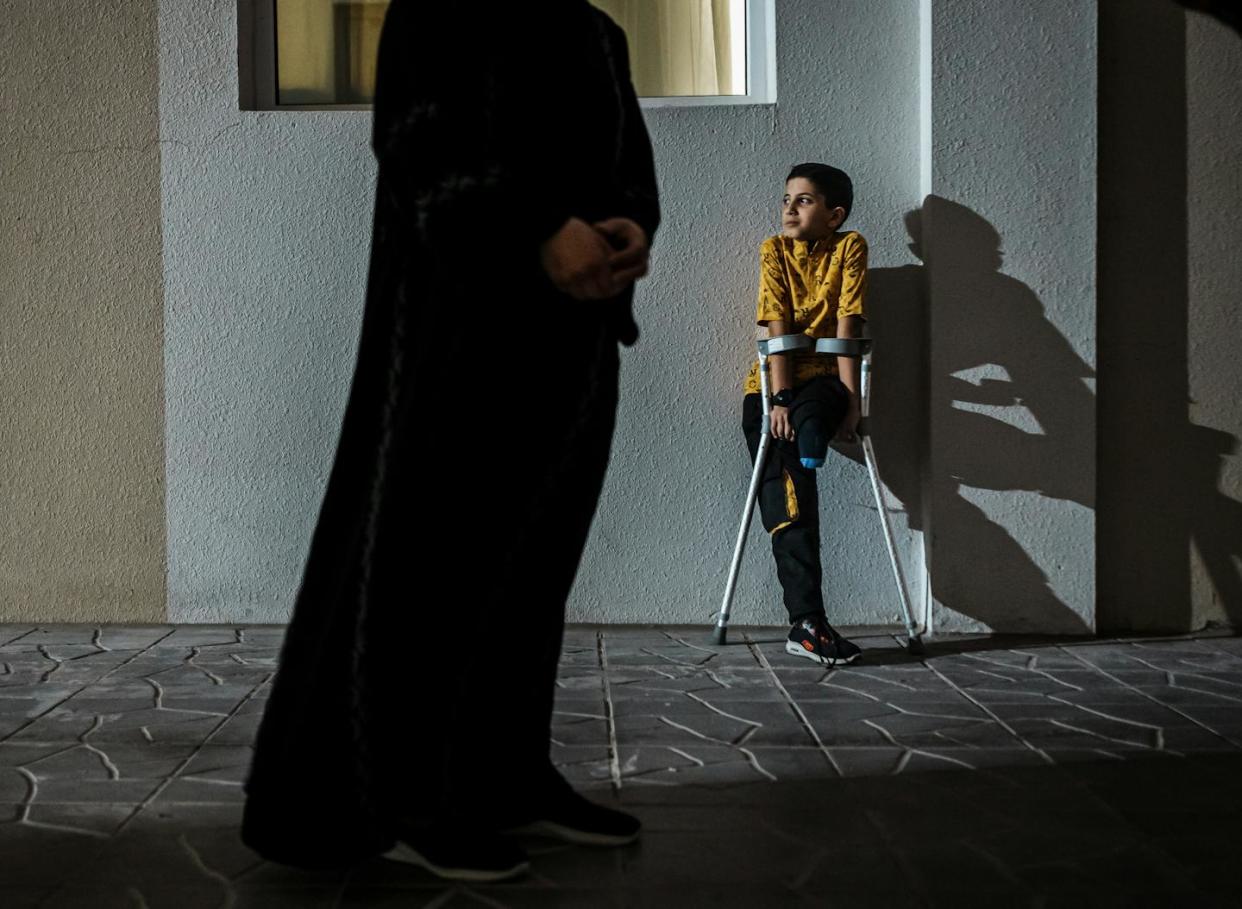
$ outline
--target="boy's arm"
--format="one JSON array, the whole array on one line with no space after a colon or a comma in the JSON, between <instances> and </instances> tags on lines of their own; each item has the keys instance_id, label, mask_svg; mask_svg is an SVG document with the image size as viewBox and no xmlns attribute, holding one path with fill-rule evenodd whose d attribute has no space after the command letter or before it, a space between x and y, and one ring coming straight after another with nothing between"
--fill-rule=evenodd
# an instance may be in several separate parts
<instances>
[{"instance_id":1,"label":"boy's arm","mask_svg":"<svg viewBox=\"0 0 1242 909\"><path fill-rule=\"evenodd\" d=\"M760 258L760 277L756 319L757 324L766 326L769 339L793 331L794 321L791 298L786 277L779 253L771 239L762 243ZM792 387L791 368L788 355L780 354L770 356L770 394L776 394ZM771 410L771 430L774 438L791 441L794 435L787 407L773 406Z\"/></svg>"},{"instance_id":2,"label":"boy's arm","mask_svg":"<svg viewBox=\"0 0 1242 909\"><path fill-rule=\"evenodd\" d=\"M839 376L842 382L855 398L860 394L860 359L853 357L837 357ZM862 336L863 318L857 315L852 315L838 320L836 337L840 339L854 339Z\"/></svg>"},{"instance_id":3,"label":"boy's arm","mask_svg":"<svg viewBox=\"0 0 1242 909\"><path fill-rule=\"evenodd\" d=\"M794 324L791 298L785 273L778 253L770 239L761 246L759 288L757 306L757 324L766 326L769 339L778 337L794 330ZM791 368L788 355L778 354L770 356L771 376L770 394L774 394L792 387Z\"/></svg>"},{"instance_id":4,"label":"boy's arm","mask_svg":"<svg viewBox=\"0 0 1242 909\"><path fill-rule=\"evenodd\" d=\"M771 387L770 392L774 395L784 390L792 387L791 368L787 354L774 354L769 357ZM767 324L768 338L774 338L791 332L788 323L783 320L770 320Z\"/></svg>"},{"instance_id":5,"label":"boy's arm","mask_svg":"<svg viewBox=\"0 0 1242 909\"><path fill-rule=\"evenodd\" d=\"M861 235L855 234L850 236L849 246L843 251L842 284L837 313L837 338L861 338L864 321L864 300L867 282L867 269L868 247ZM853 441L860 417L860 360L856 358L838 357L838 375L850 393L850 406L838 433L838 438L848 441Z\"/></svg>"},{"instance_id":6,"label":"boy's arm","mask_svg":"<svg viewBox=\"0 0 1242 909\"><path fill-rule=\"evenodd\" d=\"M850 400L847 412L837 432L837 439L846 442L856 441L856 433L861 417L860 378L860 360L856 358L838 357L838 367L839 377L850 393ZM837 338L857 338L861 336L862 325L864 321L861 316L853 315L839 319L838 323Z\"/></svg>"}]
</instances>

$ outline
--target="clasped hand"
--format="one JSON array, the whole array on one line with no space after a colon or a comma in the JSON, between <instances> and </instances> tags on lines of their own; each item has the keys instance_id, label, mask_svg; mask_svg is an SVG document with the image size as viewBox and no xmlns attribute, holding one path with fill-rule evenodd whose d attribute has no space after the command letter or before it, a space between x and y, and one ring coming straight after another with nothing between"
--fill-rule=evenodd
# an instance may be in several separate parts
<instances>
[{"instance_id":1,"label":"clasped hand","mask_svg":"<svg viewBox=\"0 0 1242 909\"><path fill-rule=\"evenodd\" d=\"M649 263L649 240L642 227L629 218L617 217L590 224L576 217L570 219L551 237L542 244L540 251L541 265L554 286L571 297L581 300L599 300L614 297L635 281L648 274Z\"/></svg>"},{"instance_id":2,"label":"clasped hand","mask_svg":"<svg viewBox=\"0 0 1242 909\"><path fill-rule=\"evenodd\" d=\"M851 393L849 406L833 440L837 443L853 443L858 441L857 430L861 418L860 401L857 395ZM791 442L796 438L788 407L772 406L770 415L772 436L779 440Z\"/></svg>"}]
</instances>

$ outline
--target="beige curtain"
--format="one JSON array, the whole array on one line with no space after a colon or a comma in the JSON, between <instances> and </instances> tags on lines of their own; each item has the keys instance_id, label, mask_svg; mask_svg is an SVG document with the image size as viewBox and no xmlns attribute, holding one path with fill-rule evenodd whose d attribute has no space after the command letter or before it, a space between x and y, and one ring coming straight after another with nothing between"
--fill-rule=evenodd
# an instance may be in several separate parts
<instances>
[{"instance_id":1,"label":"beige curtain","mask_svg":"<svg viewBox=\"0 0 1242 909\"><path fill-rule=\"evenodd\" d=\"M636 90L640 96L653 97L668 96L745 94L744 79L734 79L734 52L744 46L744 4L734 0L593 0L594 5L610 15L626 32L630 47L631 65Z\"/></svg>"},{"instance_id":2,"label":"beige curtain","mask_svg":"<svg viewBox=\"0 0 1242 909\"><path fill-rule=\"evenodd\" d=\"M334 99L333 20L331 0L277 0L276 10L278 87L279 103L331 103Z\"/></svg>"},{"instance_id":3,"label":"beige curtain","mask_svg":"<svg viewBox=\"0 0 1242 909\"><path fill-rule=\"evenodd\" d=\"M276 8L278 85L279 102L287 104L319 104L368 102L373 98L379 36L388 0L277 0Z\"/></svg>"},{"instance_id":4,"label":"beige curtain","mask_svg":"<svg viewBox=\"0 0 1242 909\"><path fill-rule=\"evenodd\" d=\"M627 32L635 87L639 95L648 97L745 94L746 86L734 56L745 48L743 0L593 0L594 4L607 13ZM369 102L373 97L378 40L388 0L277 0L278 97L283 104L323 104Z\"/></svg>"}]
</instances>

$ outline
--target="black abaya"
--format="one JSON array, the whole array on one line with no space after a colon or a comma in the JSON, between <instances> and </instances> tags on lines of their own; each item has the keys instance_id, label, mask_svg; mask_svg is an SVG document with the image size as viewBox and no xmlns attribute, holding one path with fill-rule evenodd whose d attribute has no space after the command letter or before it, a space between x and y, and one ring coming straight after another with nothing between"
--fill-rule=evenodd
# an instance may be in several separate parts
<instances>
[{"instance_id":1,"label":"black abaya","mask_svg":"<svg viewBox=\"0 0 1242 909\"><path fill-rule=\"evenodd\" d=\"M565 605L602 485L615 416L619 342L634 343L630 292L610 301L575 301L557 291L538 266L538 247L569 218L630 217L653 236L659 219L650 145L630 82L623 33L581 0L438 4L393 0L381 41L372 145L379 164L371 260L359 352L333 467L245 787L244 842L269 859L300 865L343 865L392 845L395 823L437 824L454 815L480 825L500 820L549 779L549 727Z\"/></svg>"}]
</instances>

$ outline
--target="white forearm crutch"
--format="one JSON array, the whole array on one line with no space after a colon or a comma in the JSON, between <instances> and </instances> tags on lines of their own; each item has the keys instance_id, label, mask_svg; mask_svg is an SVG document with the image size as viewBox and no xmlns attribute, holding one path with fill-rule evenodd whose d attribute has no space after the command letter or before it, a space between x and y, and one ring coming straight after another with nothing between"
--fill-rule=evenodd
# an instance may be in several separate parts
<instances>
[{"instance_id":1,"label":"white forearm crutch","mask_svg":"<svg viewBox=\"0 0 1242 909\"><path fill-rule=\"evenodd\" d=\"M812 348L817 355L841 356L861 359L860 411L862 419L857 430L863 449L865 461L897 587L908 636L907 649L912 653L921 653L923 649L921 637L925 629L914 622L905 579L893 538L884 493L867 421L870 411L871 357L873 345L870 339L814 339L804 334L798 333L757 341L762 404L761 436L721 608L712 639L718 646L726 643L730 609L761 478L771 446L770 355Z\"/></svg>"}]
</instances>

